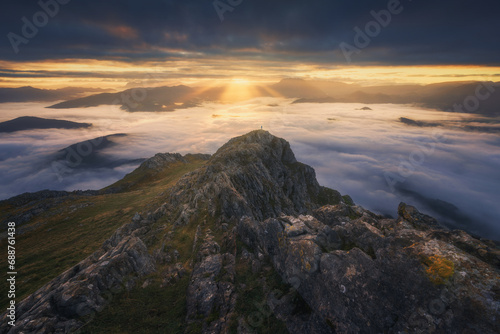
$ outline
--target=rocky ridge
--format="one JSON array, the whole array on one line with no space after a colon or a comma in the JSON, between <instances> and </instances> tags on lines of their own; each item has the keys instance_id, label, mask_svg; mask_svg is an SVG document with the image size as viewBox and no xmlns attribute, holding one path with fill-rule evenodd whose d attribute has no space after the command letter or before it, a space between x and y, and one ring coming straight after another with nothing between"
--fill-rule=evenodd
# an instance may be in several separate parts
<instances>
[{"instance_id":1,"label":"rocky ridge","mask_svg":"<svg viewBox=\"0 0 500 334\"><path fill-rule=\"evenodd\" d=\"M139 236L151 221L138 216L131 223L126 225L116 231L104 244L99 250L72 268L68 270L21 302L17 307L17 315L16 326L6 331L6 322L2 321L1 331L12 333L67 333L81 327L98 312L106 306L111 295L134 287L138 277L143 276L155 270L155 263L147 248Z\"/></svg>"},{"instance_id":2,"label":"rocky ridge","mask_svg":"<svg viewBox=\"0 0 500 334\"><path fill-rule=\"evenodd\" d=\"M108 239L99 250L18 304L17 327L7 327L3 314L0 333L39 333L76 331L97 316L111 302L109 296L130 289L138 289L151 283L143 276L157 272L163 288L176 285L182 276L190 275L186 295L185 333L264 333L265 325L259 318L272 318L284 324L282 331L292 333L312 332L317 333L495 333L500 326L499 312L500 300L500 252L493 243L475 238L462 231L449 231L410 205L400 204L397 219L388 219L365 210L337 192L318 185L313 168L297 162L287 141L260 130L233 139L223 146L200 168L183 176L165 195L165 203L153 212L136 216ZM179 252L168 247L175 242L175 233L192 227L195 232L192 247L183 251L189 260L179 263ZM243 313L246 297L260 291L262 302L258 312ZM158 156L157 160L176 158Z\"/></svg>"},{"instance_id":3,"label":"rocky ridge","mask_svg":"<svg viewBox=\"0 0 500 334\"><path fill-rule=\"evenodd\" d=\"M326 331L314 331L318 333L400 332L443 333L494 333L499 324L498 311L500 304L498 262L500 255L498 251L462 232L447 231L432 224L422 225L434 219L418 212L415 208L402 203L399 209L399 219L385 219L358 207L361 217L352 219L345 215L345 205L325 206L310 215L294 217L285 215L260 222L244 217L238 225L238 233L246 244L270 257L274 267L284 280L294 286L307 303L331 328ZM477 258L481 251L490 256L492 260ZM477 250L476 255L466 252L465 248Z\"/></svg>"},{"instance_id":4,"label":"rocky ridge","mask_svg":"<svg viewBox=\"0 0 500 334\"><path fill-rule=\"evenodd\" d=\"M182 177L172 191L169 200L173 212L177 211L176 223L188 223L193 215L207 214L219 222L234 223L241 217L246 215L260 219L277 216L283 213L291 214L307 212L329 202L337 202L342 200L340 193L319 185L316 179L314 169L297 161L288 142L265 131L254 131L246 135L234 138L220 148L210 159L205 166Z\"/></svg>"}]
</instances>

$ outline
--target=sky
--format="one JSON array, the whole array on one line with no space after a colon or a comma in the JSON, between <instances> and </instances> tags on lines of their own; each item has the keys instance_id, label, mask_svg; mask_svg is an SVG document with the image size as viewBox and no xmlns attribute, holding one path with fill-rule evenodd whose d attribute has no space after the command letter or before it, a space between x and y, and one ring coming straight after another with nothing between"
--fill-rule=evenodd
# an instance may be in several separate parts
<instances>
[{"instance_id":1,"label":"sky","mask_svg":"<svg viewBox=\"0 0 500 334\"><path fill-rule=\"evenodd\" d=\"M358 82L369 85L385 83L430 83L447 81L486 80L497 81L500 74L500 2L493 0L430 1L418 0L385 1L363 0L272 1L266 0L143 0L139 1L110 0L106 1L50 0L32 1L3 1L0 13L0 87L16 87L30 85L40 88L60 88L66 86L77 86L119 89L134 81L143 81L153 76L168 84L189 84L240 79L270 82L285 77L314 78Z\"/></svg>"}]
</instances>

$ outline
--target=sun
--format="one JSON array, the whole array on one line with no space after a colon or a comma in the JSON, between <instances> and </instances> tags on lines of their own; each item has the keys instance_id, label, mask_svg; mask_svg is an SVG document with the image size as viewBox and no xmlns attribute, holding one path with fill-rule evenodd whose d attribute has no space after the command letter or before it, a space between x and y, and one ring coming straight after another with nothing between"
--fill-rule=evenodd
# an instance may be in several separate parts
<instances>
[{"instance_id":1,"label":"sun","mask_svg":"<svg viewBox=\"0 0 500 334\"><path fill-rule=\"evenodd\" d=\"M249 85L250 83L250 81L246 79L240 78L233 78L231 81L232 84L239 85Z\"/></svg>"},{"instance_id":2,"label":"sun","mask_svg":"<svg viewBox=\"0 0 500 334\"><path fill-rule=\"evenodd\" d=\"M251 81L241 78L232 78L225 87L225 89L221 97L221 101L226 102L238 102L248 100L258 96L258 91Z\"/></svg>"}]
</instances>

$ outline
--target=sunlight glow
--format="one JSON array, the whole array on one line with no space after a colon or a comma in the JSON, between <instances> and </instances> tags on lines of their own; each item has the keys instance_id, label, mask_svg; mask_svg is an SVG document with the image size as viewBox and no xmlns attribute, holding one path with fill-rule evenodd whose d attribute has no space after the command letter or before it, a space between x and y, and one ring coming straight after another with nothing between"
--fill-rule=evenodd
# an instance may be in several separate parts
<instances>
[{"instance_id":1,"label":"sunlight glow","mask_svg":"<svg viewBox=\"0 0 500 334\"><path fill-rule=\"evenodd\" d=\"M428 84L453 81L497 81L500 71L500 67L484 66L349 66L345 64L291 63L266 60L218 59L183 59L179 58L165 62L160 61L128 62L116 60L66 59L20 62L0 61L0 68L7 72L3 78L0 70L0 87L10 87L33 86L38 88L53 89L67 87L87 87L120 90L135 86L151 87L156 86L169 86L182 84L192 86L216 86L228 85L233 86L226 96L238 96L253 95L243 86L251 84L262 87L288 77L310 80L327 80L358 84L366 86L394 84Z\"/></svg>"},{"instance_id":2,"label":"sunlight glow","mask_svg":"<svg viewBox=\"0 0 500 334\"><path fill-rule=\"evenodd\" d=\"M231 82L225 86L225 90L221 95L221 101L225 103L230 103L248 100L255 97L259 97L259 90L254 86L253 86L249 80L240 78L233 78Z\"/></svg>"}]
</instances>

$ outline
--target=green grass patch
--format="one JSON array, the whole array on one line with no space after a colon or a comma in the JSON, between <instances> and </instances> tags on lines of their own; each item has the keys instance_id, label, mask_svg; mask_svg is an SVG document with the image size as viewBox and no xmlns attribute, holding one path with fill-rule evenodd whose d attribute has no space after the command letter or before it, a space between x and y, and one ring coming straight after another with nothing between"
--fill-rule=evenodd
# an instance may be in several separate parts
<instances>
[{"instance_id":1,"label":"green grass patch","mask_svg":"<svg viewBox=\"0 0 500 334\"><path fill-rule=\"evenodd\" d=\"M344 201L344 203L350 206L354 206L355 204L351 197L348 195L343 195L342 198Z\"/></svg>"},{"instance_id":2,"label":"green grass patch","mask_svg":"<svg viewBox=\"0 0 500 334\"><path fill-rule=\"evenodd\" d=\"M190 275L186 275L178 282L174 285L163 288L160 288L158 283L154 283L146 288L139 287L135 288L128 292L124 292L116 296L102 312L96 315L93 321L80 330L80 334L114 333L135 333L140 334L155 333L184 334L186 327L185 321L186 313L186 292Z\"/></svg>"},{"instance_id":3,"label":"green grass patch","mask_svg":"<svg viewBox=\"0 0 500 334\"><path fill-rule=\"evenodd\" d=\"M243 261L240 257L241 253L238 251L238 259L235 267L236 275L235 282L236 286L246 285L244 289L240 289L235 309L235 316L231 319L230 334L236 334L238 326L238 317L243 316L249 328L257 333L268 334L274 334L289 333L284 323L276 318L266 303L267 295L263 288L262 280L263 278L271 291L278 292L282 295L289 291L290 286L282 281L281 277L272 269L268 271L262 270L256 273L252 273L251 266L247 261ZM264 263L263 266L270 266L270 263Z\"/></svg>"},{"instance_id":4,"label":"green grass patch","mask_svg":"<svg viewBox=\"0 0 500 334\"><path fill-rule=\"evenodd\" d=\"M118 227L130 222L136 212L146 213L154 210L160 206L168 195L168 191L177 181L184 174L194 170L204 163L201 159L189 164L174 164L169 168L163 171L162 178L135 190L125 192L92 196L78 196L72 195L60 204L33 218L31 222L22 226L38 226L25 233L16 235L16 268L19 274L17 285L16 302L20 301L66 270L75 265L98 249L104 241L108 239ZM173 248L177 247L181 255L190 254L194 232L188 229L182 233L187 234L179 241L173 243ZM7 294L0 294L0 307L4 309L8 304ZM0 257L0 268L7 268L7 256ZM0 248L6 251L7 247L6 240L1 240ZM13 213L21 208L9 208ZM78 208L86 203L91 205ZM164 219L163 224L168 223Z\"/></svg>"}]
</instances>

